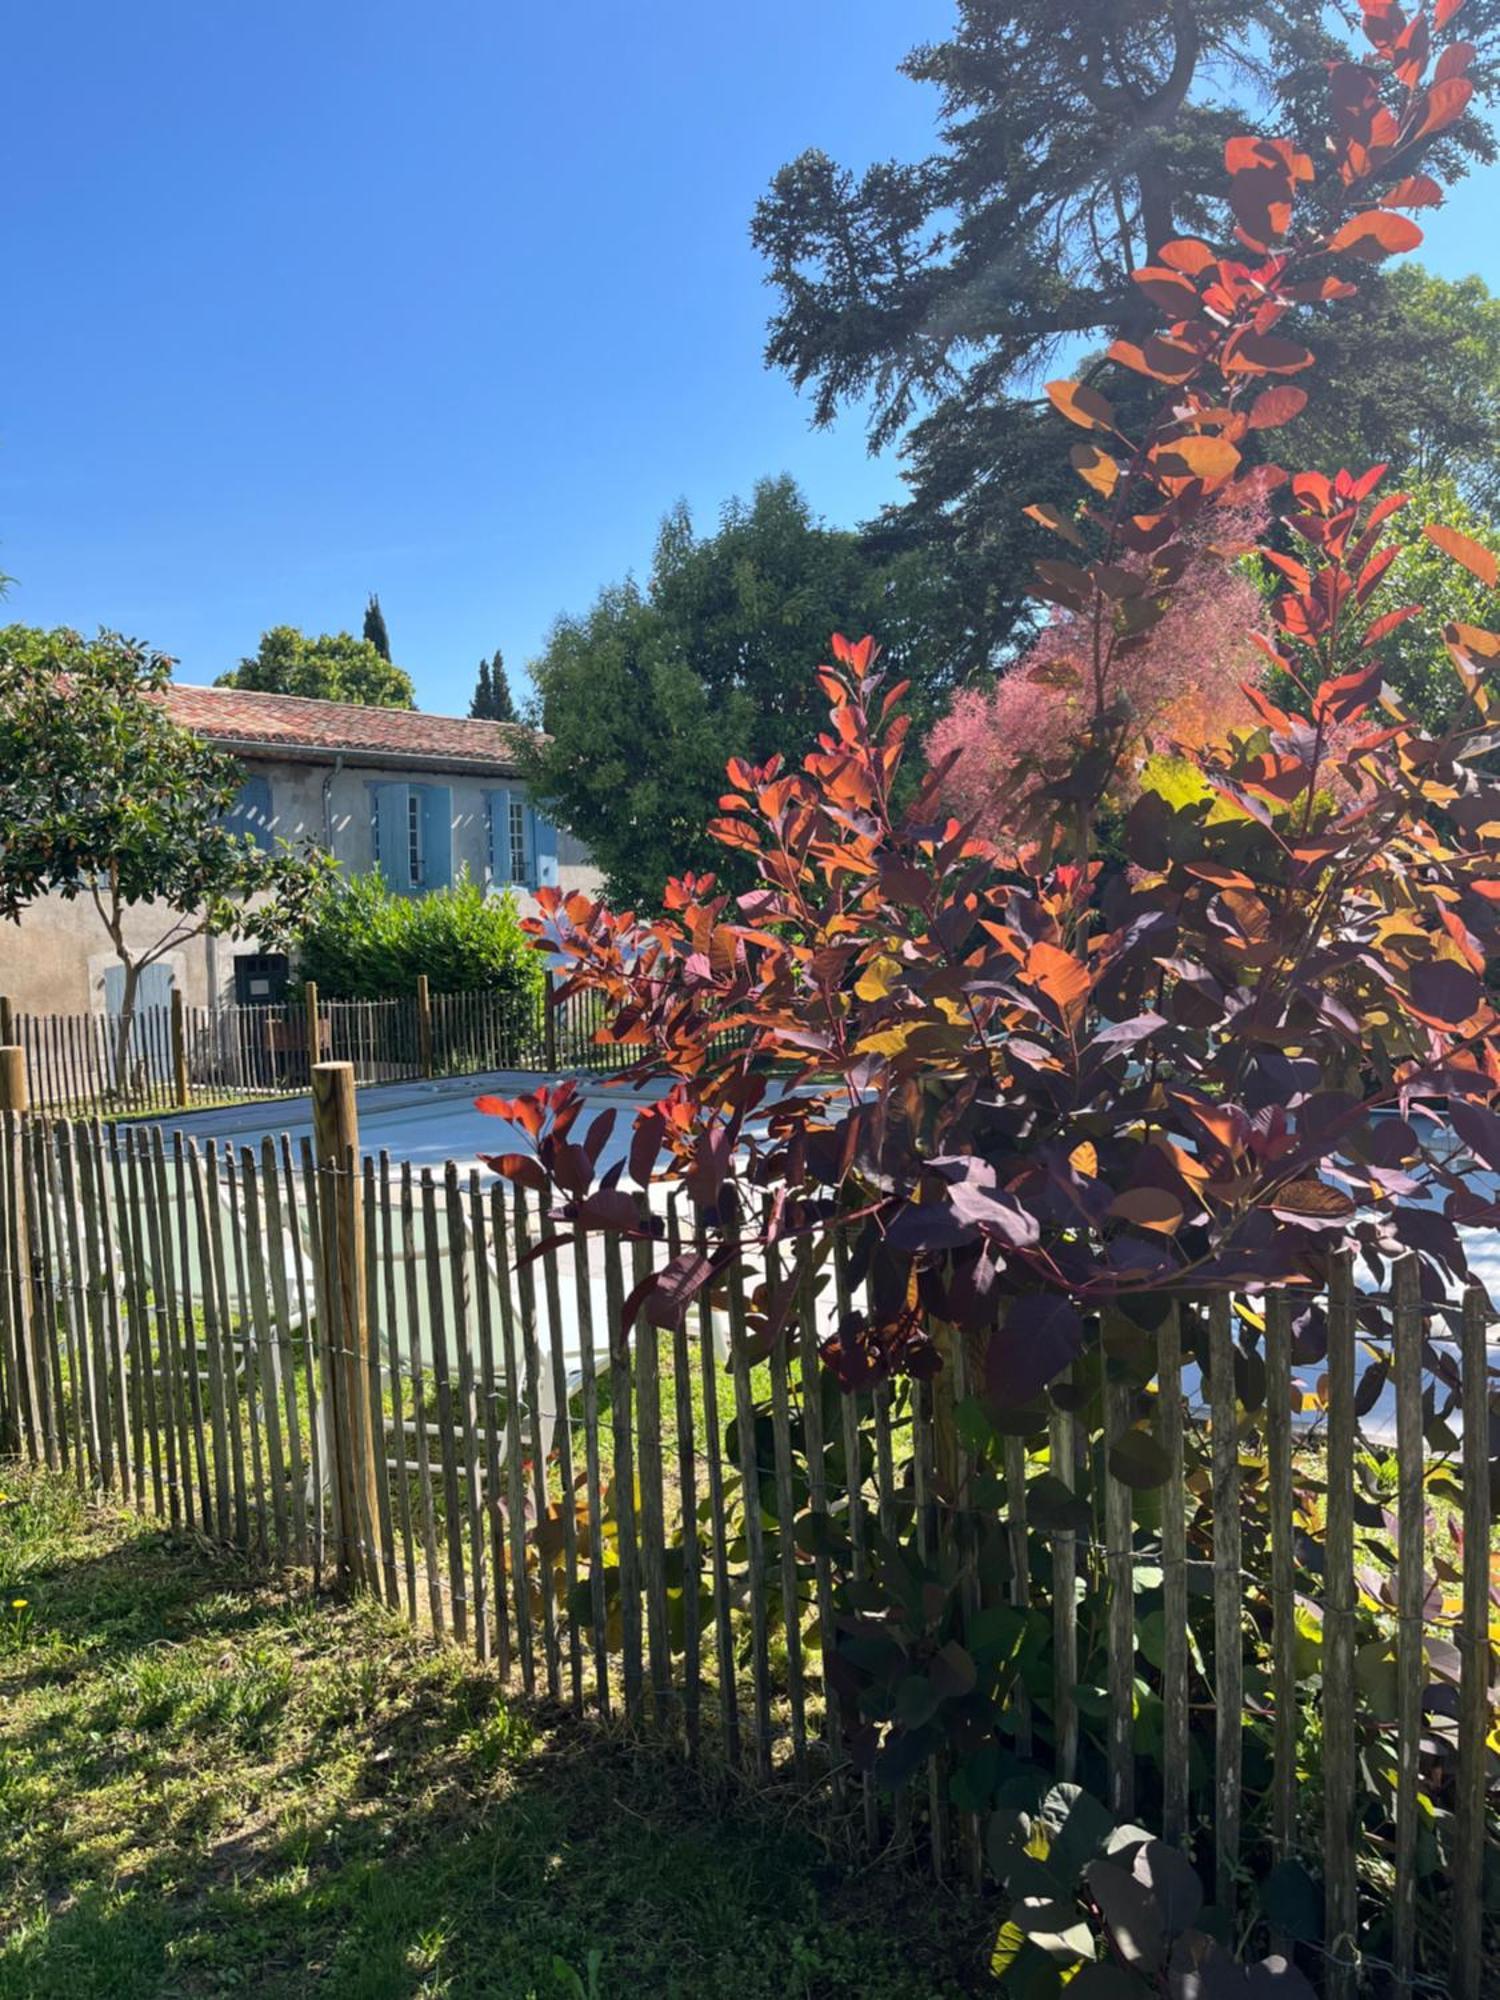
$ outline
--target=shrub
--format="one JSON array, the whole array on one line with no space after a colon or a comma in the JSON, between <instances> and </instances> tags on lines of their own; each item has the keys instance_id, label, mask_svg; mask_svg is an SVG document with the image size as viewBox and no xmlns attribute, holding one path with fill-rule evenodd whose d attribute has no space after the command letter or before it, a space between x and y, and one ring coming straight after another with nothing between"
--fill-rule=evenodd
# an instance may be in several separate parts
<instances>
[{"instance_id":1,"label":"shrub","mask_svg":"<svg viewBox=\"0 0 1500 2000\"><path fill-rule=\"evenodd\" d=\"M295 947L299 977L314 981L327 998L378 999L414 993L419 973L426 973L433 993L497 991L535 997L544 979L542 960L523 931L512 894L490 895L464 872L453 886L416 899L393 893L378 872L335 879L317 901Z\"/></svg>"}]
</instances>

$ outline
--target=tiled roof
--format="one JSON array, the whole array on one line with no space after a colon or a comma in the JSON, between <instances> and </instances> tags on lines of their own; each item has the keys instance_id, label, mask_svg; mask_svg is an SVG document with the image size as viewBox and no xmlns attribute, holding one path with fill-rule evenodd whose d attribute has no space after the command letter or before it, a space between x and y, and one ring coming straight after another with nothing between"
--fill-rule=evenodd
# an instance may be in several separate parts
<instances>
[{"instance_id":1,"label":"tiled roof","mask_svg":"<svg viewBox=\"0 0 1500 2000\"><path fill-rule=\"evenodd\" d=\"M323 751L415 763L463 764L515 771L518 745L528 733L517 725L227 688L172 684L163 697L173 720L206 738L244 748L297 755Z\"/></svg>"}]
</instances>

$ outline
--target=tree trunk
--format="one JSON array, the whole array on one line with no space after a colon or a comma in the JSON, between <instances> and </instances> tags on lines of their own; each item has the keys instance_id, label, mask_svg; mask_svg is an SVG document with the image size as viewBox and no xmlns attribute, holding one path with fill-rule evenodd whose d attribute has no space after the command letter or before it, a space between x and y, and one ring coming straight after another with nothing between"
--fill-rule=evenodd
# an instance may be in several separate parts
<instances>
[{"instance_id":1,"label":"tree trunk","mask_svg":"<svg viewBox=\"0 0 1500 2000\"><path fill-rule=\"evenodd\" d=\"M128 1087L128 1065L141 971L141 967L122 953L124 976L120 1014L117 1023L115 1042L115 1091L118 1096L126 1094Z\"/></svg>"}]
</instances>

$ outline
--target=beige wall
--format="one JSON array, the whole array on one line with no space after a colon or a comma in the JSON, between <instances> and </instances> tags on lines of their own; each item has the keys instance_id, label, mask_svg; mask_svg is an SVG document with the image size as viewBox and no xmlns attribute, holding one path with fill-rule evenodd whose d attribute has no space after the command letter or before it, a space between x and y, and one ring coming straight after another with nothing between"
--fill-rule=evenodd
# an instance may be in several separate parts
<instances>
[{"instance_id":1,"label":"beige wall","mask_svg":"<svg viewBox=\"0 0 1500 2000\"><path fill-rule=\"evenodd\" d=\"M273 833L292 841L308 837L327 845L349 873L363 872L372 866L372 786L391 781L447 785L452 791L454 873L466 864L475 881L489 884L487 793L503 788L525 795L521 782L434 769L395 770L348 763L343 766L246 758L246 768L271 782ZM67 901L55 895L37 900L18 925L0 925L0 991L21 1011L43 1013L104 1012L106 973L118 961L89 895ZM209 940L193 939L166 959L188 1005L208 1005L212 989L232 998L234 955L254 950L253 941ZM559 887L597 894L601 879L580 843L558 830ZM160 906L142 906L129 912L126 936L140 950L156 944L173 926L172 912ZM524 914L536 910L535 896L519 886L514 893Z\"/></svg>"}]
</instances>

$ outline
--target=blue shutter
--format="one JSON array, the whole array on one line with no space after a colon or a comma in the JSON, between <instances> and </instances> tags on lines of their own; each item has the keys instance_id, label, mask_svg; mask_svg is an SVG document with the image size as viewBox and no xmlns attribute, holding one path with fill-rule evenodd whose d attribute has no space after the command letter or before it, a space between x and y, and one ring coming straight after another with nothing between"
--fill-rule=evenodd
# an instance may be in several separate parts
<instances>
[{"instance_id":1,"label":"blue shutter","mask_svg":"<svg viewBox=\"0 0 1500 2000\"><path fill-rule=\"evenodd\" d=\"M449 888L453 877L453 832L451 787L430 785L419 787L424 878L421 887L424 891Z\"/></svg>"},{"instance_id":2,"label":"blue shutter","mask_svg":"<svg viewBox=\"0 0 1500 2000\"><path fill-rule=\"evenodd\" d=\"M529 812L532 847L532 880L535 887L557 886L559 881L558 843L556 827L533 807Z\"/></svg>"},{"instance_id":3,"label":"blue shutter","mask_svg":"<svg viewBox=\"0 0 1500 2000\"><path fill-rule=\"evenodd\" d=\"M491 887L497 891L504 891L511 883L510 823L510 793L508 789L499 789L487 793L489 817L489 855Z\"/></svg>"},{"instance_id":4,"label":"blue shutter","mask_svg":"<svg viewBox=\"0 0 1500 2000\"><path fill-rule=\"evenodd\" d=\"M410 893L412 888L408 834L408 809L409 787L401 783L382 783L371 786L375 834L374 855L388 888L399 893Z\"/></svg>"},{"instance_id":5,"label":"blue shutter","mask_svg":"<svg viewBox=\"0 0 1500 2000\"><path fill-rule=\"evenodd\" d=\"M261 849L268 850L271 846L272 795L269 779L260 775L250 775L243 780L226 822L230 831L238 836L249 834Z\"/></svg>"}]
</instances>

